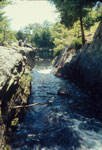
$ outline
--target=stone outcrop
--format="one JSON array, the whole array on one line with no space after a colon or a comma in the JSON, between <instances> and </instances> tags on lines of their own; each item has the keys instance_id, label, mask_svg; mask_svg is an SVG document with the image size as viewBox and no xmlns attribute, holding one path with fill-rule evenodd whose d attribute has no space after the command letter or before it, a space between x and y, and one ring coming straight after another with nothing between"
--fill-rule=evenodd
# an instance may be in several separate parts
<instances>
[{"instance_id":1,"label":"stone outcrop","mask_svg":"<svg viewBox=\"0 0 102 150\"><path fill-rule=\"evenodd\" d=\"M28 98L30 94L30 84L31 76L28 67L29 65L30 69L32 69L34 65L34 51L31 49L25 48L13 48L15 49L3 47L0 46L0 146L1 150L5 149L5 141L4 136L6 132L11 131L11 129L15 128L15 127L23 118L25 111L26 110L22 108L16 109L12 108L17 105L24 105L28 103Z\"/></svg>"},{"instance_id":2,"label":"stone outcrop","mask_svg":"<svg viewBox=\"0 0 102 150\"><path fill-rule=\"evenodd\" d=\"M34 63L35 51L37 50L29 48L25 47L27 48L23 47L21 48L18 49L18 50L21 54L27 58L27 64L30 70L34 68Z\"/></svg>"},{"instance_id":3,"label":"stone outcrop","mask_svg":"<svg viewBox=\"0 0 102 150\"><path fill-rule=\"evenodd\" d=\"M56 66L55 72L54 72L56 76L62 76L73 81L85 91L92 99L92 100L88 106L90 106L89 110L92 115L92 111L94 116L94 113L98 119L98 116L102 114L102 75L102 22L100 22L93 39L91 43L85 45L80 49L78 54L76 53L72 53L69 49L65 50L65 51L60 59L60 60L57 61ZM101 118L102 120L102 117Z\"/></svg>"}]
</instances>

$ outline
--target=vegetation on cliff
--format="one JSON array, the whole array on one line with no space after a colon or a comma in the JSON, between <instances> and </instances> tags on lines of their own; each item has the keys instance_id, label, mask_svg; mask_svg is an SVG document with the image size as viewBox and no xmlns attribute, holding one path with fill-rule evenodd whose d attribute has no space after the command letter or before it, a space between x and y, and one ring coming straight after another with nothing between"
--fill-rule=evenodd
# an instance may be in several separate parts
<instances>
[{"instance_id":1,"label":"vegetation on cliff","mask_svg":"<svg viewBox=\"0 0 102 150\"><path fill-rule=\"evenodd\" d=\"M5 150L6 145L5 147L6 142L8 142L8 137L7 139L6 134L9 134L12 130L12 129L14 130L17 125L23 120L24 115L26 111L26 109L21 108L17 109L13 109L15 106L20 105L26 105L28 102L29 97L30 93L31 85L31 77L30 73L28 69L28 64L30 69L30 63L27 63L27 62L29 58L31 63L31 57L27 57L28 54L28 56L30 55L29 53L34 51L33 50L27 51L29 49L25 49L26 58L23 50L23 54L19 52L19 49L8 48L6 47L0 46L0 52L1 50L0 57L1 60L0 65L0 146L1 150ZM32 54L33 57L33 52Z\"/></svg>"}]
</instances>

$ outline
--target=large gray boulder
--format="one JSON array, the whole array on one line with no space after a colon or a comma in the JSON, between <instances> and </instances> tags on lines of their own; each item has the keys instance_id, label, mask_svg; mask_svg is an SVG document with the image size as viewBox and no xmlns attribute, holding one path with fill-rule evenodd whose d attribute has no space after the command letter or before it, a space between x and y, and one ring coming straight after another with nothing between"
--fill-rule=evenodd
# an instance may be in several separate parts
<instances>
[{"instance_id":1,"label":"large gray boulder","mask_svg":"<svg viewBox=\"0 0 102 150\"><path fill-rule=\"evenodd\" d=\"M16 47L13 49L20 53L24 56L25 56L27 60L27 64L30 70L34 68L34 60L36 59L34 59L36 51L36 50L37 49L33 48L34 49L26 47L22 47L16 48Z\"/></svg>"},{"instance_id":2,"label":"large gray boulder","mask_svg":"<svg viewBox=\"0 0 102 150\"><path fill-rule=\"evenodd\" d=\"M30 82L31 78L30 73L28 68L32 69L34 66L34 52L32 49L24 48L9 48L0 46L0 146L1 150L5 150L5 141L4 136L6 132L14 128L23 118L24 114L26 110L22 108L16 109L14 109L15 106L20 105L24 105L28 103L28 99L30 94Z\"/></svg>"}]
</instances>

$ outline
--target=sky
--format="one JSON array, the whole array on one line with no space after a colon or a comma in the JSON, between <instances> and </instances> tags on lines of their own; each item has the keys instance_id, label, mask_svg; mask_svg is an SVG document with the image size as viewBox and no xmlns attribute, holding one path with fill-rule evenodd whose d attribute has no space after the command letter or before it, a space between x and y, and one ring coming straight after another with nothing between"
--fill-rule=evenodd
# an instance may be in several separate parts
<instances>
[{"instance_id":1,"label":"sky","mask_svg":"<svg viewBox=\"0 0 102 150\"><path fill-rule=\"evenodd\" d=\"M52 23L55 23L58 18L58 13L56 13L56 9L54 5L52 5L46 0L15 0L13 5L9 5L4 9L5 13L5 15L6 17L7 15L10 20L11 25L11 29L16 30L21 30L19 29L23 28L29 24L35 23L39 23L41 24L46 20L47 20Z\"/></svg>"}]
</instances>

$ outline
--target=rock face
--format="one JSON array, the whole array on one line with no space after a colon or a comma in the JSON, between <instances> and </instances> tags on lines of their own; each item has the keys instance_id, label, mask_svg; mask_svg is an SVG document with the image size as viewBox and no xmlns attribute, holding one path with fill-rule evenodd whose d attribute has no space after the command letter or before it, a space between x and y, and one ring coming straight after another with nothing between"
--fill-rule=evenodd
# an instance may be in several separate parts
<instances>
[{"instance_id":1,"label":"rock face","mask_svg":"<svg viewBox=\"0 0 102 150\"><path fill-rule=\"evenodd\" d=\"M13 49L4 47L0 47L0 146L1 150L5 149L5 141L4 137L5 133L13 128L22 120L25 112L25 109L13 109L14 106L19 105L23 105L27 104L29 95L30 95L30 82L31 78L30 73L27 67L27 66L31 66L29 67L32 68L34 64L34 60L30 59L31 58L34 56L34 52L31 50L25 49Z\"/></svg>"},{"instance_id":2,"label":"rock face","mask_svg":"<svg viewBox=\"0 0 102 150\"><path fill-rule=\"evenodd\" d=\"M30 70L34 68L34 63L35 51L37 50L34 49L33 51L31 48L27 48L23 47L21 48L18 49L18 50L21 54L27 58L27 64Z\"/></svg>"},{"instance_id":3,"label":"rock face","mask_svg":"<svg viewBox=\"0 0 102 150\"><path fill-rule=\"evenodd\" d=\"M69 49L66 50L60 59L57 63L56 67L57 67L54 73L58 76L64 76L64 77L73 81L78 85L87 93L92 97L92 101L90 103L93 108L93 110L91 111L95 111L94 107L95 109L96 107L96 114L98 115L102 113L102 90L101 92L102 88L102 23L101 21L97 29L92 42L89 44L84 45L80 51L79 54L72 54L69 50Z\"/></svg>"}]
</instances>

